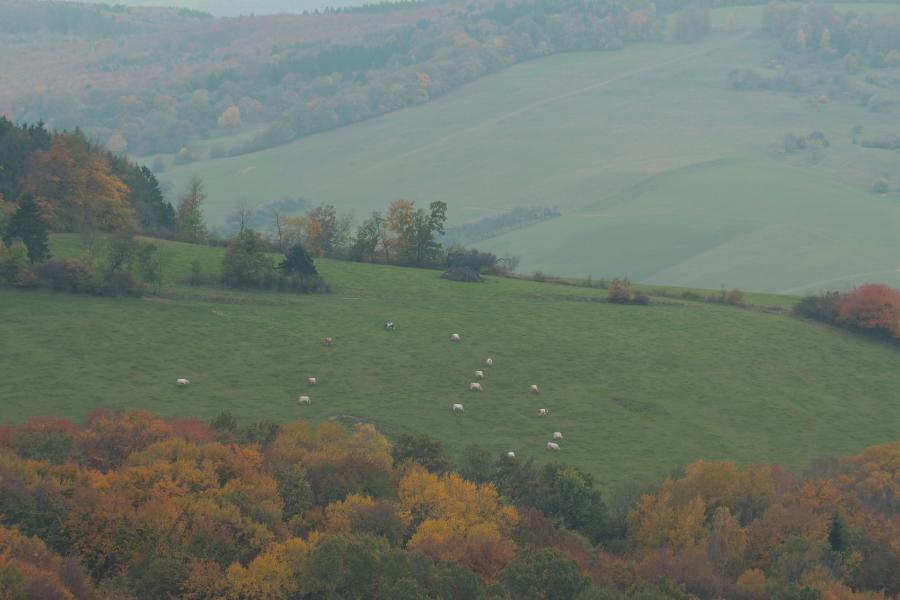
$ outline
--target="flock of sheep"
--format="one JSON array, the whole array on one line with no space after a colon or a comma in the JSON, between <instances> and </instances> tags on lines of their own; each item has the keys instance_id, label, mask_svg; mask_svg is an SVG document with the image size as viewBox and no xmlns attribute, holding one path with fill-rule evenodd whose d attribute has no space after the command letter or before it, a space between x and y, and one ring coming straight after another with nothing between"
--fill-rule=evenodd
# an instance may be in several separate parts
<instances>
[{"instance_id":1,"label":"flock of sheep","mask_svg":"<svg viewBox=\"0 0 900 600\"><path fill-rule=\"evenodd\" d=\"M563 437L561 432L557 431L553 433L553 441L547 442L546 449L556 451L560 450L559 442ZM469 383L469 390L473 392L479 392L483 391L482 384L478 381ZM451 411L460 413L464 412L464 405L461 403L453 403ZM529 390L532 394L540 394L540 387L536 384L531 384ZM549 416L549 410L545 408L541 408L537 411L539 417ZM450 338L452 342L461 342L461 337L458 333L453 333ZM474 373L476 379L483 379L485 375L483 370L476 370ZM488 357L484 363L491 368L494 364L493 358ZM505 455L509 458L515 458L515 453L510 451Z\"/></svg>"},{"instance_id":2,"label":"flock of sheep","mask_svg":"<svg viewBox=\"0 0 900 600\"><path fill-rule=\"evenodd\" d=\"M547 442L546 446L547 450L560 450L559 442L563 437L561 432L557 431L553 433L553 441ZM470 383L469 390L473 392L479 392L483 391L481 383L477 381ZM311 398L307 395L300 395L297 402L302 405L311 405ZM464 413L464 405L460 403L454 403L451 410L455 413ZM387 320L384 325L385 330L392 332L395 328L395 323ZM191 384L187 378L178 378L176 383L180 386L185 386ZM530 393L539 394L541 390L537 384L532 384L529 389ZM545 408L541 408L537 411L539 417L549 416L550 412ZM484 370L475 370L475 379L484 379L485 375ZM308 385L313 386L318 384L317 377L310 377L306 380ZM457 333L453 333L450 338L452 342L461 342L461 336ZM324 337L323 345L331 346L334 342L332 337ZM493 358L488 357L484 363L491 368L494 364ZM509 458L515 458L515 453L510 451L505 454Z\"/></svg>"}]
</instances>

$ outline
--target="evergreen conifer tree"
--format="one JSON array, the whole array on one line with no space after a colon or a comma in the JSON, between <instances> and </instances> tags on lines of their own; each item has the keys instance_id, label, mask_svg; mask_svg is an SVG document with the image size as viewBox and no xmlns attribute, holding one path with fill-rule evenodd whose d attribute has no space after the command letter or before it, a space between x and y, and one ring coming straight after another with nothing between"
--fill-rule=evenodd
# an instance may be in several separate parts
<instances>
[{"instance_id":1,"label":"evergreen conifer tree","mask_svg":"<svg viewBox=\"0 0 900 600\"><path fill-rule=\"evenodd\" d=\"M48 245L48 226L41 213L40 209L31 194L26 194L21 200L17 209L10 220L3 237L4 242L8 245L13 239L21 239L27 247L29 260L33 263L41 262L50 258L50 253Z\"/></svg>"},{"instance_id":2,"label":"evergreen conifer tree","mask_svg":"<svg viewBox=\"0 0 900 600\"><path fill-rule=\"evenodd\" d=\"M302 246L298 243L291 248L288 252L285 260L280 263L279 267L282 272L287 275L295 274L308 275L317 275L317 270L312 259Z\"/></svg>"}]
</instances>

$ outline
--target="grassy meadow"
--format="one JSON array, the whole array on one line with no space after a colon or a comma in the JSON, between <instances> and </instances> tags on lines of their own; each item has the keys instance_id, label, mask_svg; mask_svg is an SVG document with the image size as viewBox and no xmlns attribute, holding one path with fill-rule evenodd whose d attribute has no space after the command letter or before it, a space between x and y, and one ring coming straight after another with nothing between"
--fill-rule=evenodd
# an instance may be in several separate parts
<instances>
[{"instance_id":1,"label":"grassy meadow","mask_svg":"<svg viewBox=\"0 0 900 600\"><path fill-rule=\"evenodd\" d=\"M698 458L781 463L800 469L816 456L854 452L868 445L896 439L900 417L898 351L893 347L799 319L724 306L660 299L647 307L608 305L601 290L499 278L480 284L462 284L439 279L438 272L320 260L320 270L333 286L332 295L311 296L242 292L168 285L160 298L110 299L32 292L0 292L0 422L18 422L32 415L54 414L79 419L98 407L144 408L171 415L211 418L227 408L241 420L306 418L374 422L391 437L408 430L437 436L457 458L467 444L478 443L497 453L513 449L520 456L562 460L590 470L605 487L626 481L645 481ZM166 243L173 279L186 275L191 258L198 255L206 267L213 270L223 250ZM489 355L497 362L486 374L483 393L469 393L468 384ZM78 254L78 238L56 237L52 248L57 257ZM565 434L560 454L549 455L543 445L557 429ZM454 402L465 403L466 413L456 416L449 409ZM397 322L397 331L385 332L381 326L387 318ZM300 392L312 396L312 406L297 405ZM319 377L320 385L312 389L304 383L309 376ZM531 382L542 386L539 397L528 393ZM542 406L553 411L548 419L535 416ZM190 387L176 387L177 377L189 377ZM334 347L322 346L323 336L335 337ZM461 333L462 343L450 343L452 332Z\"/></svg>"},{"instance_id":2,"label":"grassy meadow","mask_svg":"<svg viewBox=\"0 0 900 600\"><path fill-rule=\"evenodd\" d=\"M239 200L261 204L287 196L329 203L362 217L398 198L447 201L451 226L521 206L556 206L564 216L478 243L483 249L522 257L521 270L594 278L625 275L647 283L714 288L722 285L760 291L798 293L874 281L900 284L900 238L895 233L900 222L900 154L853 145L850 129L861 124L869 136L890 132L891 115L869 112L848 98L821 103L809 95L734 91L727 82L730 70L760 66L777 56L778 43L757 33L763 7L715 9L713 36L690 45L645 44L618 52L561 54L522 64L464 87L436 101L258 153L174 167L160 176L176 192L195 174L204 178L210 195L205 209L210 224L219 225ZM820 159L781 153L781 142L787 133L805 134L822 130L832 143ZM894 192L879 197L868 190L878 178L887 178ZM900 11L897 6L854 5L852 10Z\"/></svg>"}]
</instances>

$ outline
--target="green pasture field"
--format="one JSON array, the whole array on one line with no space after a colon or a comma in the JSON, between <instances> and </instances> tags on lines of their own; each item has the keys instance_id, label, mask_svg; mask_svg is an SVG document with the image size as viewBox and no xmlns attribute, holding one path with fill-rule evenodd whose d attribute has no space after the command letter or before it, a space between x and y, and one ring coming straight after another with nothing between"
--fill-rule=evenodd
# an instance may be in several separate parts
<instances>
[{"instance_id":1,"label":"green pasture field","mask_svg":"<svg viewBox=\"0 0 900 600\"><path fill-rule=\"evenodd\" d=\"M390 437L409 430L440 438L455 459L468 444L479 444L497 453L513 450L521 457L565 461L589 470L603 486L654 480L671 469L697 459L778 462L800 470L817 456L855 452L868 445L895 440L900 416L900 352L894 347L796 318L725 306L661 299L646 307L606 304L602 290L500 278L481 284L462 284L439 279L439 272L323 260L318 264L334 293L314 296L244 292L166 285L161 297L108 299L38 292L0 291L0 422L15 423L34 415L58 415L79 419L98 407L143 408L169 415L209 419L228 409L242 421L340 418L346 422L374 422ZM223 250L165 243L173 281L185 276L195 255L213 270ZM77 237L54 237L53 252L60 257L79 253ZM555 430L564 433L561 452L551 454L543 447ZM486 369L482 394L467 391L476 369ZM311 395L312 406L298 406L298 394ZM452 414L450 404L464 402L465 414ZM382 330L388 318L398 325L393 333ZM317 388L305 385L310 375L320 379ZM540 396L527 391L532 382L541 386ZM177 387L178 377L190 378L191 386ZM539 407L551 409L550 417L538 418ZM335 338L332 348L321 344L325 335ZM496 360L493 369L483 366L487 356ZM453 332L461 334L460 344L449 341Z\"/></svg>"},{"instance_id":2,"label":"green pasture field","mask_svg":"<svg viewBox=\"0 0 900 600\"><path fill-rule=\"evenodd\" d=\"M436 101L250 155L173 167L161 177L177 191L195 174L205 179L209 193L205 214L212 225L219 225L241 199L258 205L288 196L332 204L361 218L397 198L448 202L450 224L460 224L520 206L556 206L564 216L479 243L484 249L521 256L520 270L596 278L629 275L634 281L680 286L799 293L872 281L900 284L900 154L853 145L850 129L861 124L868 136L893 132L894 115L870 112L850 98L824 101L817 95L735 91L727 83L731 70L762 66L778 56L778 43L758 33L763 7L715 9L713 35L698 44L640 44L618 52L561 54L522 64L457 90ZM831 143L821 157L781 153L784 135L823 131ZM900 12L900 5L853 5L855 11ZM879 177L889 181L893 192L879 197L868 191Z\"/></svg>"}]
</instances>

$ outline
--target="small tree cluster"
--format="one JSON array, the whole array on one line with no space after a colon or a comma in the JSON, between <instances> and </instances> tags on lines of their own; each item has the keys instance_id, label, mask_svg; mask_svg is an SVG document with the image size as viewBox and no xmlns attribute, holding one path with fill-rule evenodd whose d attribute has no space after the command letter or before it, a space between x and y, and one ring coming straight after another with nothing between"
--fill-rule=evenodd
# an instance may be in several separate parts
<instances>
[{"instance_id":1,"label":"small tree cluster","mask_svg":"<svg viewBox=\"0 0 900 600\"><path fill-rule=\"evenodd\" d=\"M245 229L236 235L228 244L222 263L222 276L212 275L204 276L198 261L193 261L191 274L187 281L191 285L221 284L228 287L302 293L327 293L330 289L327 283L319 276L312 258L299 243L294 245L276 270L272 244L264 239L259 233L251 229Z\"/></svg>"},{"instance_id":2,"label":"small tree cluster","mask_svg":"<svg viewBox=\"0 0 900 600\"><path fill-rule=\"evenodd\" d=\"M446 218L447 204L437 201L429 204L428 210L415 208L415 202L401 199L391 203L385 217L376 211L358 227L350 255L356 260L364 260L369 261L378 259L389 262L419 266L428 266L438 264L443 255L443 249L436 236L443 235Z\"/></svg>"},{"instance_id":3,"label":"small tree cluster","mask_svg":"<svg viewBox=\"0 0 900 600\"><path fill-rule=\"evenodd\" d=\"M467 249L459 245L449 247L446 253L446 266L453 268L466 268L481 273L487 273L496 271L501 262L499 258L494 254L489 252L481 252L474 248Z\"/></svg>"},{"instance_id":4,"label":"small tree cluster","mask_svg":"<svg viewBox=\"0 0 900 600\"><path fill-rule=\"evenodd\" d=\"M607 286L608 301L613 303L622 304L629 304L646 305L650 303L650 298L646 293L639 291L633 291L628 280L615 279Z\"/></svg>"}]
</instances>

